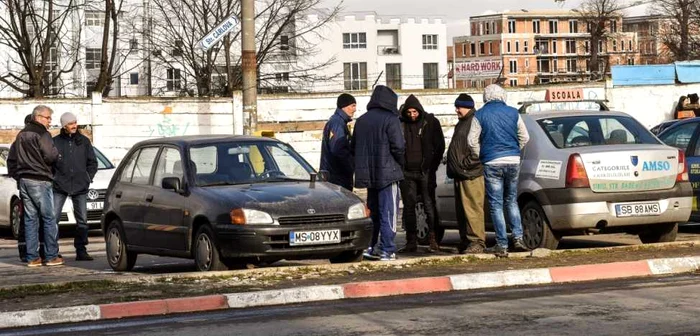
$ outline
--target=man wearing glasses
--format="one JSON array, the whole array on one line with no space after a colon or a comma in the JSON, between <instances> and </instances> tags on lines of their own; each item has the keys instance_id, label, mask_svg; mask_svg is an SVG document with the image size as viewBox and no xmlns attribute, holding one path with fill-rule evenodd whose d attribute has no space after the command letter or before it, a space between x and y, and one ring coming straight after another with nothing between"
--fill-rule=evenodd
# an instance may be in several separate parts
<instances>
[{"instance_id":1,"label":"man wearing glasses","mask_svg":"<svg viewBox=\"0 0 700 336\"><path fill-rule=\"evenodd\" d=\"M59 158L59 154L48 131L52 117L53 112L48 106L40 105L35 107L32 113L32 119L18 135L11 147L8 159L8 174L18 181L20 194L24 207L24 216L25 236L27 251L27 265L30 267L63 265L64 261L58 254L58 245L57 241L58 229L54 212L53 189L52 185L54 177L52 167ZM39 228L40 222L43 227L43 235L45 246L45 261L39 255Z\"/></svg>"}]
</instances>

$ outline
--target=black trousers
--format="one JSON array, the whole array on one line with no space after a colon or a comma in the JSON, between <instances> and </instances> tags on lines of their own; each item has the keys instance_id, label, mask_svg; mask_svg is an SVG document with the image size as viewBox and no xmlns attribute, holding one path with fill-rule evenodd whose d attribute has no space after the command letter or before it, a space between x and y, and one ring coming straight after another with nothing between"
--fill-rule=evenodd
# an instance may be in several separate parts
<instances>
[{"instance_id":1,"label":"black trousers","mask_svg":"<svg viewBox=\"0 0 700 336\"><path fill-rule=\"evenodd\" d=\"M404 179L400 184L401 192L403 203L403 222L407 233L415 233L417 230L417 221L415 209L419 196L422 200L427 218L427 223L430 231L433 232L435 220L434 190L431 186L429 175L419 172L404 172Z\"/></svg>"}]
</instances>

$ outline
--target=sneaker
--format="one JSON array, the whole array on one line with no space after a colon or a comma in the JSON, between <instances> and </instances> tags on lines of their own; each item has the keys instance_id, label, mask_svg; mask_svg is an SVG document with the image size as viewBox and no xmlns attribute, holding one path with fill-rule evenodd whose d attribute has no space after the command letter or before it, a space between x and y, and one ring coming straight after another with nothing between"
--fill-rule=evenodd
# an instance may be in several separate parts
<instances>
[{"instance_id":1,"label":"sneaker","mask_svg":"<svg viewBox=\"0 0 700 336\"><path fill-rule=\"evenodd\" d=\"M46 266L57 266L65 264L63 258L59 256L59 257L54 258L46 262Z\"/></svg>"},{"instance_id":2,"label":"sneaker","mask_svg":"<svg viewBox=\"0 0 700 336\"><path fill-rule=\"evenodd\" d=\"M75 260L78 261L92 261L95 259L86 252L77 252Z\"/></svg>"},{"instance_id":3,"label":"sneaker","mask_svg":"<svg viewBox=\"0 0 700 336\"><path fill-rule=\"evenodd\" d=\"M525 244L523 240L523 238L518 238L514 239L514 246L512 251L515 252L529 252L530 250Z\"/></svg>"},{"instance_id":4,"label":"sneaker","mask_svg":"<svg viewBox=\"0 0 700 336\"><path fill-rule=\"evenodd\" d=\"M363 254L363 258L369 260L379 260L380 258L380 257L372 247L370 247L364 251Z\"/></svg>"},{"instance_id":5,"label":"sneaker","mask_svg":"<svg viewBox=\"0 0 700 336\"><path fill-rule=\"evenodd\" d=\"M508 251L507 247L503 247L497 244L493 246L484 250L484 252L488 253L493 254L497 257L503 258L508 257Z\"/></svg>"},{"instance_id":6,"label":"sneaker","mask_svg":"<svg viewBox=\"0 0 700 336\"><path fill-rule=\"evenodd\" d=\"M382 261L390 261L397 260L397 258L395 253L389 253L383 252L379 260Z\"/></svg>"},{"instance_id":7,"label":"sneaker","mask_svg":"<svg viewBox=\"0 0 700 336\"><path fill-rule=\"evenodd\" d=\"M28 262L27 265L29 267L41 267L42 265L42 261L40 258Z\"/></svg>"},{"instance_id":8,"label":"sneaker","mask_svg":"<svg viewBox=\"0 0 700 336\"><path fill-rule=\"evenodd\" d=\"M482 245L478 243L471 243L468 247L460 251L460 254L480 254L484 253L485 247Z\"/></svg>"}]
</instances>

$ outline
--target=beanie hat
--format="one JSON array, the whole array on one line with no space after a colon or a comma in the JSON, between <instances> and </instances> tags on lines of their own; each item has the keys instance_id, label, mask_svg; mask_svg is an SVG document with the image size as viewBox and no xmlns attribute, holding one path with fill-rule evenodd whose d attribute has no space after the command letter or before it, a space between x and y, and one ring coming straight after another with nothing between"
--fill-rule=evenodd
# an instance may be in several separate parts
<instances>
[{"instance_id":1,"label":"beanie hat","mask_svg":"<svg viewBox=\"0 0 700 336\"><path fill-rule=\"evenodd\" d=\"M350 105L355 104L356 104L356 100L355 99L352 95L346 93L342 93L337 99L337 108L341 109Z\"/></svg>"},{"instance_id":2,"label":"beanie hat","mask_svg":"<svg viewBox=\"0 0 700 336\"><path fill-rule=\"evenodd\" d=\"M61 127L65 127L68 124L75 122L77 122L77 118L74 114L70 112L65 112L67 113L62 114L60 118Z\"/></svg>"},{"instance_id":3,"label":"beanie hat","mask_svg":"<svg viewBox=\"0 0 700 336\"><path fill-rule=\"evenodd\" d=\"M455 102L455 107L472 108L474 108L475 104L473 99L470 95L463 93L461 93L458 97Z\"/></svg>"}]
</instances>

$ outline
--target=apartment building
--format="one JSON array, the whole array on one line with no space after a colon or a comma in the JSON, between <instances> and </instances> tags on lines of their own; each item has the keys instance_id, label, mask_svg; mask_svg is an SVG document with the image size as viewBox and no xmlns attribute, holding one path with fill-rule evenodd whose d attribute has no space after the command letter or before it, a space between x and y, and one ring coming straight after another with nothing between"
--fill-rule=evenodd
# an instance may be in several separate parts
<instances>
[{"instance_id":1,"label":"apartment building","mask_svg":"<svg viewBox=\"0 0 700 336\"><path fill-rule=\"evenodd\" d=\"M471 35L454 37L454 79L456 88L480 88L499 81L505 85L513 87L548 83L581 81L590 76L589 65L591 54L589 28L580 18L580 13L570 10L532 11L523 10L516 12L508 12L470 17ZM639 49L636 33L623 32L622 16L607 23L608 37L599 43L600 72L609 72L607 65L635 64L639 62Z\"/></svg>"},{"instance_id":2,"label":"apartment building","mask_svg":"<svg viewBox=\"0 0 700 336\"><path fill-rule=\"evenodd\" d=\"M640 55L639 64L666 64L672 61L671 54L662 41L662 36L664 28L673 23L672 20L666 17L659 15L650 15L646 16L625 17L623 20L623 28L625 32L637 33L638 42L638 48Z\"/></svg>"}]
</instances>

